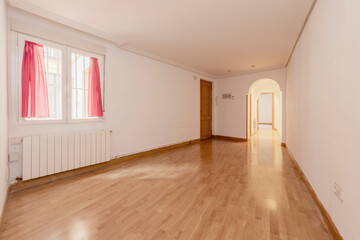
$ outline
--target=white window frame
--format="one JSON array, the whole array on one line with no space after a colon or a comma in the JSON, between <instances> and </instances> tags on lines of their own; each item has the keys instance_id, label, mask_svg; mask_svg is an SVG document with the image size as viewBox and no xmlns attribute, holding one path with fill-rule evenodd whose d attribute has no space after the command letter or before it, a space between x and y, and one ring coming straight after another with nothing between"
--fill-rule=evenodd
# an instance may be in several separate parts
<instances>
[{"instance_id":1,"label":"white window frame","mask_svg":"<svg viewBox=\"0 0 360 240\"><path fill-rule=\"evenodd\" d=\"M18 110L18 118L19 124L37 124L60 123L66 123L66 88L67 84L66 73L66 47L60 44L34 37L22 34L19 33L17 43L18 48L18 52L17 56L18 58L17 65L18 69L17 73L18 73L17 81L18 85ZM33 42L50 47L56 48L62 51L62 119L43 119L45 120L37 119L24 119L22 116L22 78L21 80L22 72L22 66L23 54L25 43L25 41L29 41Z\"/></svg>"},{"instance_id":2,"label":"white window frame","mask_svg":"<svg viewBox=\"0 0 360 240\"><path fill-rule=\"evenodd\" d=\"M104 71L105 67L104 63L105 57L101 55L92 53L74 48L68 46L67 51L67 80L68 78L67 87L67 92L69 96L67 97L68 103L68 111L67 109L68 122L72 123L75 122L96 122L103 121L105 117L104 98L104 84L105 86ZM71 59L72 53L79 54L84 56L97 58L98 60L100 76L101 92L103 115L102 117L87 118L77 119L73 119L72 116L72 82L71 78L72 76L72 72Z\"/></svg>"},{"instance_id":3,"label":"white window frame","mask_svg":"<svg viewBox=\"0 0 360 240\"><path fill-rule=\"evenodd\" d=\"M105 55L96 54L86 51L81 50L65 45L20 33L16 33L17 35L16 72L16 87L18 94L17 98L18 102L18 124L21 125L46 124L72 123L95 122L99 122L104 121L105 117L105 103L104 105L105 97ZM55 120L47 119L42 120L40 119L26 119L22 117L22 78L21 80L22 72L22 63L25 41L29 41L50 47L56 48L62 50L62 119L53 119ZM103 116L95 118L73 119L71 111L72 105L72 97L71 90L72 92L71 70L71 53L78 53L90 57L94 57L98 59L101 83L101 87L103 111Z\"/></svg>"}]
</instances>

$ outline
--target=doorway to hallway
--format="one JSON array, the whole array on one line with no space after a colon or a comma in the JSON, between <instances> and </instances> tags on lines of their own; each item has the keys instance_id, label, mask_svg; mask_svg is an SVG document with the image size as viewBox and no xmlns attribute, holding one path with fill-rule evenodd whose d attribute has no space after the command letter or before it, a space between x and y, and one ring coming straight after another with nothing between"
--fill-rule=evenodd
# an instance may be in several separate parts
<instances>
[{"instance_id":1,"label":"doorway to hallway","mask_svg":"<svg viewBox=\"0 0 360 240\"><path fill-rule=\"evenodd\" d=\"M266 128L266 125L269 125L271 130L277 131L281 138L282 135L282 93L280 87L277 82L271 79L264 78L256 81L250 86L247 96L247 137L248 139L259 131L259 128Z\"/></svg>"}]
</instances>

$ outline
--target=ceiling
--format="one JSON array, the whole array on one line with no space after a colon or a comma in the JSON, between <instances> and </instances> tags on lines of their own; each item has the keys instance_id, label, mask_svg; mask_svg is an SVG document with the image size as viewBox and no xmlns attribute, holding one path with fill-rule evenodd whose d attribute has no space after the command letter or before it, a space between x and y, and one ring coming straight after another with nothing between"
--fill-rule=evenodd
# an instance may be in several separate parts
<instances>
[{"instance_id":1,"label":"ceiling","mask_svg":"<svg viewBox=\"0 0 360 240\"><path fill-rule=\"evenodd\" d=\"M196 71L212 77L219 77L281 67L285 66L303 26L314 0L228 0L224 1L216 0L72 0L10 0L11 5L61 22L102 37L116 43L122 48L134 51Z\"/></svg>"}]
</instances>

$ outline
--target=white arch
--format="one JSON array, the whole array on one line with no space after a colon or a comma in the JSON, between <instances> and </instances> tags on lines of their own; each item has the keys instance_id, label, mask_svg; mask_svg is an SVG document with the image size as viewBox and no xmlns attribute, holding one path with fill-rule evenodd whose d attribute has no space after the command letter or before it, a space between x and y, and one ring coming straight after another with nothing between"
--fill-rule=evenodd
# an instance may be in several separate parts
<instances>
[{"instance_id":1,"label":"white arch","mask_svg":"<svg viewBox=\"0 0 360 240\"><path fill-rule=\"evenodd\" d=\"M251 94L254 89L257 88L264 88L272 89L277 91L281 91L280 88L279 84L274 80L269 78L261 78L263 79L259 79L252 83L252 84L249 89L248 94Z\"/></svg>"},{"instance_id":2,"label":"white arch","mask_svg":"<svg viewBox=\"0 0 360 240\"><path fill-rule=\"evenodd\" d=\"M253 82L249 89L248 94L248 121L247 127L248 131L248 137L254 134L257 130L258 119L257 118L257 101L261 93L270 92L274 94L274 127L282 136L282 93L279 84L275 80L268 78L263 78L257 80Z\"/></svg>"}]
</instances>

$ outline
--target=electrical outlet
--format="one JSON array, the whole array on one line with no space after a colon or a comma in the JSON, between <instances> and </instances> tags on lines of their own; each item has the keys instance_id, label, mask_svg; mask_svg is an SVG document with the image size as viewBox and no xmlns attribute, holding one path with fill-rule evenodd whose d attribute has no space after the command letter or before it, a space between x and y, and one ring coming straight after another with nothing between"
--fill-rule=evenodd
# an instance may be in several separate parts
<instances>
[{"instance_id":1,"label":"electrical outlet","mask_svg":"<svg viewBox=\"0 0 360 240\"><path fill-rule=\"evenodd\" d=\"M343 191L337 183L334 183L334 193L341 202L344 202L344 196Z\"/></svg>"}]
</instances>

